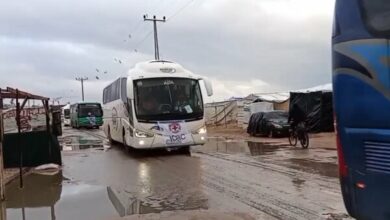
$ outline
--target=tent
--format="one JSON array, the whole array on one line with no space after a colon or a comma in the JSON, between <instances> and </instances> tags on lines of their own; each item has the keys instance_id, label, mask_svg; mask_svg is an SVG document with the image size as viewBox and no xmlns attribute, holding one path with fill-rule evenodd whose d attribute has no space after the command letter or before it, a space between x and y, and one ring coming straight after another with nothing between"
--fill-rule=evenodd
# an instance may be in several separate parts
<instances>
[{"instance_id":1,"label":"tent","mask_svg":"<svg viewBox=\"0 0 390 220\"><path fill-rule=\"evenodd\" d=\"M330 132L334 130L333 115L332 92L328 91L318 91L314 92L290 92L290 109L295 104L299 106L305 113L307 118L308 128L310 132Z\"/></svg>"}]
</instances>

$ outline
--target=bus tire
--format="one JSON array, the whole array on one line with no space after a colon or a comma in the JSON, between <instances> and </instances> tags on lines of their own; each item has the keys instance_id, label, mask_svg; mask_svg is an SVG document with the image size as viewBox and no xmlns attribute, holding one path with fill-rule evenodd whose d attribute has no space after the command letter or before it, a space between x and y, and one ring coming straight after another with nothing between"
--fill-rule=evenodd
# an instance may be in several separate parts
<instances>
[{"instance_id":1,"label":"bus tire","mask_svg":"<svg viewBox=\"0 0 390 220\"><path fill-rule=\"evenodd\" d=\"M190 155L191 151L190 150L190 146L183 146L185 147L181 147L178 149L178 153L188 155Z\"/></svg>"},{"instance_id":2,"label":"bus tire","mask_svg":"<svg viewBox=\"0 0 390 220\"><path fill-rule=\"evenodd\" d=\"M123 145L125 148L129 148L129 145L127 144L125 134L126 136L125 130L123 127L122 137L122 141Z\"/></svg>"},{"instance_id":3,"label":"bus tire","mask_svg":"<svg viewBox=\"0 0 390 220\"><path fill-rule=\"evenodd\" d=\"M109 125L107 128L107 136L108 140L110 143L114 143L113 139L111 137L111 133Z\"/></svg>"}]
</instances>

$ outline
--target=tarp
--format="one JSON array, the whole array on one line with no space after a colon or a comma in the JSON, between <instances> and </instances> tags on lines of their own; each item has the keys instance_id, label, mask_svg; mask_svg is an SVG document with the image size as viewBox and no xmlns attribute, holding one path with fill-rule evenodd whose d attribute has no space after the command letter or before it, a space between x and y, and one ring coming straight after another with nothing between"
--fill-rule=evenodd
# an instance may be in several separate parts
<instances>
[{"instance_id":1,"label":"tarp","mask_svg":"<svg viewBox=\"0 0 390 220\"><path fill-rule=\"evenodd\" d=\"M255 113L262 112L266 112L273 111L274 109L273 103L265 102L254 102L249 105L249 107L251 115Z\"/></svg>"},{"instance_id":2,"label":"tarp","mask_svg":"<svg viewBox=\"0 0 390 220\"><path fill-rule=\"evenodd\" d=\"M302 89L294 91L295 92L300 92L304 93L313 92L332 92L333 90L332 84L330 83L326 84L320 85L317 86L305 89Z\"/></svg>"},{"instance_id":3,"label":"tarp","mask_svg":"<svg viewBox=\"0 0 390 220\"><path fill-rule=\"evenodd\" d=\"M297 105L305 112L307 121L307 125L310 132L329 132L334 130L333 123L333 115L332 94L331 92L327 92L317 91L319 92L300 93L292 92L290 95L290 110L295 103Z\"/></svg>"},{"instance_id":4,"label":"tarp","mask_svg":"<svg viewBox=\"0 0 390 220\"><path fill-rule=\"evenodd\" d=\"M290 95L288 92L281 92L279 93L258 94L253 94L254 98L255 96L256 98L254 102L265 102L278 103L282 103L288 100Z\"/></svg>"},{"instance_id":5,"label":"tarp","mask_svg":"<svg viewBox=\"0 0 390 220\"><path fill-rule=\"evenodd\" d=\"M264 115L263 111L258 113L252 114L249 120L248 126L247 129L247 133L250 134L255 134L259 133L260 123Z\"/></svg>"},{"instance_id":6,"label":"tarp","mask_svg":"<svg viewBox=\"0 0 390 220\"><path fill-rule=\"evenodd\" d=\"M4 160L4 165L6 168L19 167L20 161L19 147L21 147L23 156L23 166L28 167L32 167L42 165L42 164L53 163L60 165L62 164L60 146L56 137L46 131L33 131L31 132L22 133L19 135L16 133L4 134L3 152Z\"/></svg>"}]
</instances>

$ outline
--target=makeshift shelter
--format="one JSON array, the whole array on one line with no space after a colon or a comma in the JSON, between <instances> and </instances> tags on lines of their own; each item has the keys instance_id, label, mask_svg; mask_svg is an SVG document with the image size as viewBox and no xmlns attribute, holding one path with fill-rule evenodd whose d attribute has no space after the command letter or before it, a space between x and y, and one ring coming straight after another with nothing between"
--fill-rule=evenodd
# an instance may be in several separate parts
<instances>
[{"instance_id":1,"label":"makeshift shelter","mask_svg":"<svg viewBox=\"0 0 390 220\"><path fill-rule=\"evenodd\" d=\"M253 94L254 97L256 97L253 102L253 107L251 107L251 114L258 112L262 112L276 110L288 111L289 109L289 102L288 102L290 93L282 92L280 93L271 93L257 94ZM258 104L261 103L263 104Z\"/></svg>"},{"instance_id":2,"label":"makeshift shelter","mask_svg":"<svg viewBox=\"0 0 390 220\"><path fill-rule=\"evenodd\" d=\"M296 105L304 111L306 115L307 123L308 128L310 132L330 132L334 130L333 115L332 92L328 91L318 91L314 92L290 92L290 110L293 105Z\"/></svg>"},{"instance_id":3,"label":"makeshift shelter","mask_svg":"<svg viewBox=\"0 0 390 220\"><path fill-rule=\"evenodd\" d=\"M60 146L57 139L57 135L61 135L61 123L60 112L50 112L49 105L49 98L35 95L15 89L7 87L7 89L0 89L0 157L3 161L6 168L19 167L20 171L20 185L23 186L22 175L22 168L36 166L48 163L55 163L59 165L62 163L61 159ZM43 116L44 125L34 129L29 122L31 117L34 113L34 111L41 112ZM26 105L29 100L38 100L42 101L42 109L25 109ZM11 99L16 101L16 108L8 109L3 108L3 99ZM11 123L17 129L13 129L5 134L4 123L5 118L12 118ZM49 122L53 119L52 124ZM22 103L18 103L21 99ZM50 113L52 113L52 117L50 117Z\"/></svg>"}]
</instances>

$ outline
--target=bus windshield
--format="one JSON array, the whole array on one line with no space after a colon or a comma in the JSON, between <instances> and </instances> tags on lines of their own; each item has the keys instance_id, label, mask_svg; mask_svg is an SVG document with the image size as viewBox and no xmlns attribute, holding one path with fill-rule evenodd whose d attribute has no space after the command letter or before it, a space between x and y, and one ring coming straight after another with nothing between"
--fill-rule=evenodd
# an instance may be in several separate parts
<instances>
[{"instance_id":1,"label":"bus windshield","mask_svg":"<svg viewBox=\"0 0 390 220\"><path fill-rule=\"evenodd\" d=\"M70 109L64 109L64 117L65 119L69 119L70 117Z\"/></svg>"},{"instance_id":2,"label":"bus windshield","mask_svg":"<svg viewBox=\"0 0 390 220\"><path fill-rule=\"evenodd\" d=\"M102 115L102 110L100 104L80 104L79 107L79 111L78 116L81 117L86 117L90 116L101 117Z\"/></svg>"},{"instance_id":3,"label":"bus windshield","mask_svg":"<svg viewBox=\"0 0 390 220\"><path fill-rule=\"evenodd\" d=\"M362 0L363 12L366 22L370 28L377 32L386 32L390 31L390 1L386 0Z\"/></svg>"},{"instance_id":4,"label":"bus windshield","mask_svg":"<svg viewBox=\"0 0 390 220\"><path fill-rule=\"evenodd\" d=\"M197 80L177 78L154 78L150 79L144 79L135 81L136 103L136 115L139 120L150 120L154 121L163 120L174 120L197 119L203 117L203 104L200 87Z\"/></svg>"}]
</instances>

